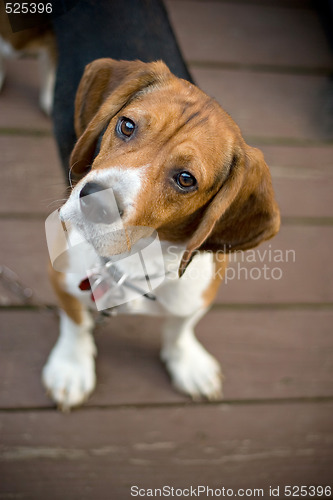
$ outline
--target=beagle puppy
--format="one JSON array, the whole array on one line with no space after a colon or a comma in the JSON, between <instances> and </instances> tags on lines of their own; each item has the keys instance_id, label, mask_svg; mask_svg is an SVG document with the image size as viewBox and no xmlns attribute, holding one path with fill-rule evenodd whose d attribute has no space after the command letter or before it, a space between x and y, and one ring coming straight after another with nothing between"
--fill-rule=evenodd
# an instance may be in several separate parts
<instances>
[{"instance_id":1,"label":"beagle puppy","mask_svg":"<svg viewBox=\"0 0 333 500\"><path fill-rule=\"evenodd\" d=\"M164 258L165 279L154 291L156 301L143 296L114 308L118 313L158 315L164 318L161 355L175 388L193 398L217 399L221 397L222 379L219 363L204 348L195 337L194 328L199 319L206 313L214 298L226 267L228 252L249 249L274 236L279 229L280 221L279 209L275 200L269 170L260 151L246 144L237 125L218 103L192 84L173 75L163 62L119 61L106 58L96 60L86 67L77 92L75 107L75 126L77 141L70 159L71 174L77 181L67 201L60 210L61 220L74 223L80 215L69 208L71 203L89 193L112 187L124 228L147 227L154 229L158 234ZM60 305L60 336L43 370L43 382L49 394L60 407L68 409L83 402L95 388L95 346L92 334L93 322L89 309L94 307L91 296L82 286L86 276L71 273L73 263L69 257L65 273L50 269L50 277ZM106 243L100 253L105 257L114 251Z\"/></svg>"}]
</instances>

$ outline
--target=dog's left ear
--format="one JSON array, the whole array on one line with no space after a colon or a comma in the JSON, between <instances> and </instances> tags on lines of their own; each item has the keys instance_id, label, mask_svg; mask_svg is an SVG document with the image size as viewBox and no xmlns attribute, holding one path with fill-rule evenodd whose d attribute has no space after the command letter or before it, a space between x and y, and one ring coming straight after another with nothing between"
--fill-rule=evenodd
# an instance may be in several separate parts
<instances>
[{"instance_id":1,"label":"dog's left ear","mask_svg":"<svg viewBox=\"0 0 333 500\"><path fill-rule=\"evenodd\" d=\"M238 250L247 250L274 236L278 232L280 225L280 215L278 206L275 200L269 169L260 150L248 146L245 144L234 157L228 178L207 206L202 219L198 227L189 242L183 256L179 269L180 276L184 273L195 251L200 250L229 253Z\"/></svg>"},{"instance_id":2,"label":"dog's left ear","mask_svg":"<svg viewBox=\"0 0 333 500\"><path fill-rule=\"evenodd\" d=\"M87 65L77 91L75 103L75 130L78 140L73 150L70 160L71 172L78 177L84 175L91 166L94 156L99 137L112 118L139 92L151 86L162 83L173 76L165 64L161 61L146 63L139 61L119 61L108 58L98 59Z\"/></svg>"}]
</instances>

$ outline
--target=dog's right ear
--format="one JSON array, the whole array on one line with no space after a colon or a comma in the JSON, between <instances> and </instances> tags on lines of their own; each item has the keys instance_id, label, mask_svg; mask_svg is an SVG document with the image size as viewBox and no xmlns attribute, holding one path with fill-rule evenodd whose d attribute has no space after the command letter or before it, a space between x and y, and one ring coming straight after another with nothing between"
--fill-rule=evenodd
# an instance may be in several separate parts
<instances>
[{"instance_id":1,"label":"dog's right ear","mask_svg":"<svg viewBox=\"0 0 333 500\"><path fill-rule=\"evenodd\" d=\"M165 81L173 75L162 61L147 63L139 61L118 61L108 58L98 59L87 65L77 91L75 103L75 130L78 140L75 146L70 159L70 167L73 174L82 177L91 166L99 136L113 116L133 98L136 93L152 85Z\"/></svg>"}]
</instances>

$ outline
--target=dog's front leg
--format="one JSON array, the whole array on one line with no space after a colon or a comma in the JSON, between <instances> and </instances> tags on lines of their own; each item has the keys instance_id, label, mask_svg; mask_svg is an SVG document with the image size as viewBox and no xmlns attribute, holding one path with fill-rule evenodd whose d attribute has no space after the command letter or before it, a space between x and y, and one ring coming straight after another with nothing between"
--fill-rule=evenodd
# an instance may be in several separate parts
<instances>
[{"instance_id":1,"label":"dog's front leg","mask_svg":"<svg viewBox=\"0 0 333 500\"><path fill-rule=\"evenodd\" d=\"M91 316L78 299L74 297L64 290L64 275L51 269L51 280L62 309L60 313L60 335L43 370L42 379L49 394L60 407L65 410L82 403L94 389L96 380L94 358L96 354L96 348L92 334L93 324Z\"/></svg>"},{"instance_id":2,"label":"dog's front leg","mask_svg":"<svg viewBox=\"0 0 333 500\"><path fill-rule=\"evenodd\" d=\"M55 86L56 68L55 63L47 49L42 49L38 55L39 65L41 84L40 97L39 99L40 107L46 115L51 116L53 106L54 86Z\"/></svg>"},{"instance_id":3,"label":"dog's front leg","mask_svg":"<svg viewBox=\"0 0 333 500\"><path fill-rule=\"evenodd\" d=\"M222 375L220 366L216 359L208 353L195 336L194 331L194 327L207 310L202 310L191 316L187 317L173 317L167 319L163 329L163 343L161 353L161 358L165 363L174 385L180 391L189 395L194 399L204 397L210 400L214 400L219 399L222 395Z\"/></svg>"}]
</instances>

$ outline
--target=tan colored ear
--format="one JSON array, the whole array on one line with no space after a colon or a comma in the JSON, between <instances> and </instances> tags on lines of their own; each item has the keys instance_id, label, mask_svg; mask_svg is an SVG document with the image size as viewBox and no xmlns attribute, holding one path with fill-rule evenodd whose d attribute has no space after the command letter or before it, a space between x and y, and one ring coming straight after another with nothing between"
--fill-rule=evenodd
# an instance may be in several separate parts
<instances>
[{"instance_id":1,"label":"tan colored ear","mask_svg":"<svg viewBox=\"0 0 333 500\"><path fill-rule=\"evenodd\" d=\"M244 250L252 248L272 237L278 232L280 225L280 213L274 197L270 173L262 154L258 149L245 146L245 150L236 161L227 180L209 204L199 225L188 245L181 262L179 270L180 276L184 273L196 249L227 253L237 250Z\"/></svg>"},{"instance_id":2,"label":"tan colored ear","mask_svg":"<svg viewBox=\"0 0 333 500\"><path fill-rule=\"evenodd\" d=\"M78 88L75 103L75 129L78 140L73 150L70 160L70 167L73 174L79 176L85 173L91 166L99 136L110 120L138 92L147 87L166 80L171 77L171 73L165 64L161 61L146 63L139 61L118 61L111 59L106 58L96 60L87 65Z\"/></svg>"}]
</instances>

